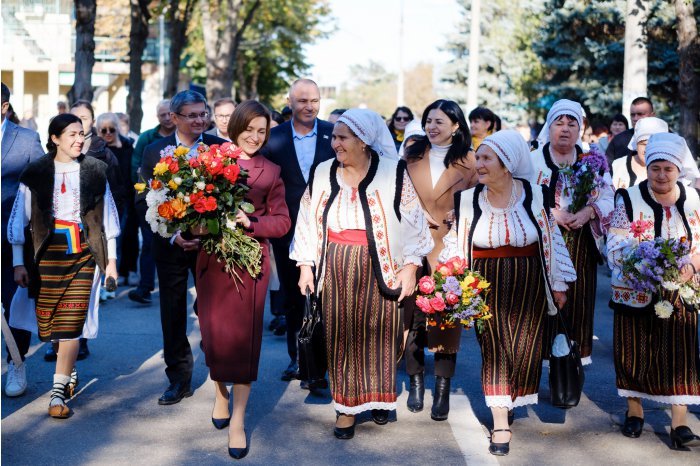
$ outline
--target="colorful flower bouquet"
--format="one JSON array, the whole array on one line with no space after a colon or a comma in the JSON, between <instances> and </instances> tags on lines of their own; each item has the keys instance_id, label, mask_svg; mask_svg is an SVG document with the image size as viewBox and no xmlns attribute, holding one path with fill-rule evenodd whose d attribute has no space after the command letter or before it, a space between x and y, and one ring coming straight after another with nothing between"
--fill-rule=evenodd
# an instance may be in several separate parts
<instances>
[{"instance_id":1,"label":"colorful flower bouquet","mask_svg":"<svg viewBox=\"0 0 700 466\"><path fill-rule=\"evenodd\" d=\"M571 180L570 185L564 188L564 194L568 195L571 188L573 190L571 203L568 208L569 212L576 213L588 205L590 200L594 200L598 197L599 191L605 187L604 174L608 169L607 157L601 152L596 145L591 145L589 152L581 154L578 159L572 166L562 169L561 173L569 175Z\"/></svg>"},{"instance_id":2,"label":"colorful flower bouquet","mask_svg":"<svg viewBox=\"0 0 700 466\"><path fill-rule=\"evenodd\" d=\"M483 329L484 321L492 317L483 297L490 285L479 273L468 270L466 261L458 257L454 257L443 263L439 263L432 276L425 276L420 279L417 288L419 293L416 299L416 304L426 316L428 325L435 326L440 325L441 329L448 328L456 328L459 324L468 329L475 326L480 333Z\"/></svg>"},{"instance_id":3,"label":"colorful flower bouquet","mask_svg":"<svg viewBox=\"0 0 700 466\"><path fill-rule=\"evenodd\" d=\"M697 307L700 303L700 288L695 280L690 280L684 283L680 284L680 270L690 262L690 244L684 236L680 239L665 239L658 237L654 238L649 233L654 227L653 222L648 220L638 220L631 223L630 230L638 243L627 252L622 264L622 272L624 277L635 291L660 294L663 289L670 291L678 291L681 298L686 305ZM670 317L674 309L672 304L666 300L661 300L654 307L656 315L661 318L666 318Z\"/></svg>"},{"instance_id":4,"label":"colorful flower bouquet","mask_svg":"<svg viewBox=\"0 0 700 466\"><path fill-rule=\"evenodd\" d=\"M253 213L254 207L243 199L249 187L243 182L248 173L239 167L237 162L242 150L228 142L221 145L206 146L200 143L196 150L196 156L187 158L191 150L184 146L169 146L162 150L160 161L155 165L152 179L147 183L136 183L135 188L139 193L148 189L146 200L148 207L146 218L153 231L163 237L168 238L179 232L191 231L201 233L203 249L210 254L216 254L228 273L240 279L234 267L246 270L253 278L259 274L261 265L261 247L257 240L248 235L236 222L236 214L239 209L247 213Z\"/></svg>"}]
</instances>

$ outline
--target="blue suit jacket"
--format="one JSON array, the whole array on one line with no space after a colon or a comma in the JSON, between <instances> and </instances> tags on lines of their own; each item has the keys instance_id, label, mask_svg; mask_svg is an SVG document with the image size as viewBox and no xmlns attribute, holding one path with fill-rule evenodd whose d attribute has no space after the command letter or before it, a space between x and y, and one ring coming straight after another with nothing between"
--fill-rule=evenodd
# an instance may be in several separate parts
<instances>
[{"instance_id":1,"label":"blue suit jacket","mask_svg":"<svg viewBox=\"0 0 700 466\"><path fill-rule=\"evenodd\" d=\"M2 138L1 155L1 207L2 239L3 244L7 241L7 226L12 209L19 186L19 177L21 173L28 164L44 155L38 133L34 131L21 127L8 120L6 124L6 128Z\"/></svg>"},{"instance_id":2,"label":"blue suit jacket","mask_svg":"<svg viewBox=\"0 0 700 466\"><path fill-rule=\"evenodd\" d=\"M304 178L297 157L293 140L291 120L271 129L269 140L260 152L270 160L281 167L281 175L285 188L285 199L288 207L292 225L288 237L293 235L301 199L306 188L307 183ZM316 149L313 163L310 171L311 175L319 163L333 158L335 154L331 147L331 138L334 124L318 119Z\"/></svg>"}]
</instances>

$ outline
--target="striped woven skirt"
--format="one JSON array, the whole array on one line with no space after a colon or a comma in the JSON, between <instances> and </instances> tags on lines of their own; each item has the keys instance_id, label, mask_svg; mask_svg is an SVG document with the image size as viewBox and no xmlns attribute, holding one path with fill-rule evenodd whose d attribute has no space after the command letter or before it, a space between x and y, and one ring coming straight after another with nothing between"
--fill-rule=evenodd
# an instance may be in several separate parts
<instances>
[{"instance_id":1,"label":"striped woven skirt","mask_svg":"<svg viewBox=\"0 0 700 466\"><path fill-rule=\"evenodd\" d=\"M81 334L87 317L96 264L82 231L77 224L57 221L47 247L38 264L38 269L41 279L41 284L36 302L36 314L40 341L78 338Z\"/></svg>"},{"instance_id":2,"label":"striped woven skirt","mask_svg":"<svg viewBox=\"0 0 700 466\"><path fill-rule=\"evenodd\" d=\"M644 398L664 403L685 405L700 404L700 359L698 347L698 311L685 309L677 293L665 291L662 298L674 304L674 312L668 319L662 319L656 316L653 310L627 311L615 311L614 322L614 356L618 394L623 397Z\"/></svg>"},{"instance_id":3,"label":"striped woven skirt","mask_svg":"<svg viewBox=\"0 0 700 466\"><path fill-rule=\"evenodd\" d=\"M347 230L339 235L330 233L327 252L322 301L322 308L327 350L330 387L336 411L350 415L373 409L396 410L396 372L397 358L400 354L400 338L403 327L397 302L388 298L381 293L373 271L364 231L354 235L355 230Z\"/></svg>"},{"instance_id":4,"label":"striped woven skirt","mask_svg":"<svg viewBox=\"0 0 700 466\"><path fill-rule=\"evenodd\" d=\"M541 262L539 256L479 258L475 251L472 268L483 275L492 285L485 298L493 317L486 321L483 332L476 335L482 351L482 386L487 406L510 408L537 403L543 356L546 355L544 339L548 317L546 291Z\"/></svg>"},{"instance_id":5,"label":"striped woven skirt","mask_svg":"<svg viewBox=\"0 0 700 466\"><path fill-rule=\"evenodd\" d=\"M592 348L593 342L593 324L597 282L597 259L599 255L589 228L585 227L580 229L567 231L562 229L563 236L577 275L577 281L568 284L567 303L563 316L566 321L571 332L570 337L579 344L583 366L591 363ZM553 329L549 329L548 334L553 331ZM550 320L556 322L555 318Z\"/></svg>"}]
</instances>

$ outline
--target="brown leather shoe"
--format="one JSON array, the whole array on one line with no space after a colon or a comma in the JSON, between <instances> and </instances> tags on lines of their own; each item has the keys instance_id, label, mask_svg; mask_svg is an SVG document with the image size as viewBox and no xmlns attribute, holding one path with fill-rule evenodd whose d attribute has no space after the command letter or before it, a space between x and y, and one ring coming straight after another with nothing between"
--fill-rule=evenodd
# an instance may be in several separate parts
<instances>
[{"instance_id":1,"label":"brown leather shoe","mask_svg":"<svg viewBox=\"0 0 700 466\"><path fill-rule=\"evenodd\" d=\"M49 406L48 413L50 417L60 419L65 419L71 416L72 411L69 407L64 404L55 405Z\"/></svg>"}]
</instances>

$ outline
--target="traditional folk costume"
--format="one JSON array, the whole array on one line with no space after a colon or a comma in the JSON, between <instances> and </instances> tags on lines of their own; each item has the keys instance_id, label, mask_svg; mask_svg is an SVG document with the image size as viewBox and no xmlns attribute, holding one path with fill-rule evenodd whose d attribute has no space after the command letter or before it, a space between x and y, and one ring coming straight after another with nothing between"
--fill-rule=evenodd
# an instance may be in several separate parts
<instances>
[{"instance_id":1,"label":"traditional folk costume","mask_svg":"<svg viewBox=\"0 0 700 466\"><path fill-rule=\"evenodd\" d=\"M597 265L602 259L597 244L602 244L613 209L614 195L610 174L606 171L603 176L606 187L599 190L588 202L595 212L595 217L580 229L561 230L578 278L569 288L566 309L563 316L571 331L571 338L580 345L582 363L586 365L592 363L593 321L597 281ZM576 101L562 100L556 102L548 114L547 121L538 139L544 144L531 154L534 167L534 175L530 180L535 184L549 186L548 199L549 207L563 210L567 210L571 202L574 188L571 177L559 170L569 167L556 164L550 154L549 128L556 119L564 115L575 118L582 127L582 108ZM582 153L580 138L575 147L577 159Z\"/></svg>"},{"instance_id":2,"label":"traditional folk costume","mask_svg":"<svg viewBox=\"0 0 700 466\"><path fill-rule=\"evenodd\" d=\"M320 296L328 356L330 385L336 411L351 416L370 409L391 410L396 409L396 363L401 353L402 323L396 299L400 293L397 282L397 274L405 264L421 265L422 258L432 250L433 243L425 217L403 161L397 162L390 135L380 116L368 110L352 109L343 114L337 122L345 124L364 142L376 152L371 155L368 173L356 190L343 183L338 160L329 160L318 165L303 197L290 256L299 265L315 265L316 291Z\"/></svg>"},{"instance_id":3,"label":"traditional folk costume","mask_svg":"<svg viewBox=\"0 0 700 466\"><path fill-rule=\"evenodd\" d=\"M8 225L8 240L13 246L13 266L26 265L30 278L29 289L20 289L12 304L24 313L14 321L27 330L37 331L41 341L71 340L81 337L91 339L97 336L100 276L105 271L108 259L116 258L116 240L120 232L118 213L106 179L106 164L92 157L82 157L81 161L62 163L47 155L28 165L20 178L20 185ZM36 321L32 320L25 312L36 304Z\"/></svg>"},{"instance_id":4,"label":"traditional folk costume","mask_svg":"<svg viewBox=\"0 0 700 466\"><path fill-rule=\"evenodd\" d=\"M482 143L493 149L513 176L523 187L521 194L517 195L517 181L514 181L513 194L507 207L501 209L491 206L488 199L488 188L482 184L458 194L455 202L456 220L444 241L445 248L440 254L440 261L456 256L465 258L471 269L480 272L492 286L485 298L493 317L486 321L483 332L476 334L482 350L482 384L487 406L510 408L536 403L543 359L548 355L547 349L549 342L545 341L547 314L555 315L557 311L553 297L553 291L566 291L569 283L576 281L576 274L558 227L549 211L548 190L545 186L532 185L528 180L532 172L529 150L526 143L516 130L504 130L487 137Z\"/></svg>"},{"instance_id":5,"label":"traditional folk costume","mask_svg":"<svg viewBox=\"0 0 700 466\"><path fill-rule=\"evenodd\" d=\"M608 234L608 261L612 270L612 297L610 305L614 310L614 353L618 394L622 397L644 398L668 404L700 404L700 358L698 350L698 311L684 305L677 291L663 290L660 296L633 290L625 281L621 269L623 259L629 247L638 243L630 231L631 222L637 220L651 220L654 225L654 236L668 239L686 237L691 243L691 255L697 254L700 241L700 197L695 189L685 187L682 180L686 175L683 165L683 151L687 146L682 138L674 134L662 133L651 136L646 151L646 166L658 160L666 160L675 164L681 173L677 186L678 200L674 206L664 207L658 203L647 181L626 189L618 190L615 209ZM663 319L656 316L654 310L657 300L668 300L675 309L669 318Z\"/></svg>"}]
</instances>

